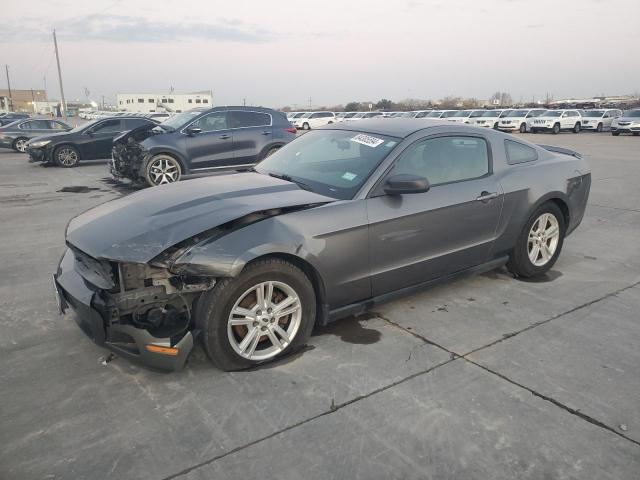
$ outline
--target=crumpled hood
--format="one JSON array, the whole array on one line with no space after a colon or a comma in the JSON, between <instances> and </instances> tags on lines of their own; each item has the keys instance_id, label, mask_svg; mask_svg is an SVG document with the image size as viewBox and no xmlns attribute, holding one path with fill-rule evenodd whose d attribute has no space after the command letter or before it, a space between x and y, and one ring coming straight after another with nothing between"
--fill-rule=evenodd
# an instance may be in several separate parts
<instances>
[{"instance_id":1,"label":"crumpled hood","mask_svg":"<svg viewBox=\"0 0 640 480\"><path fill-rule=\"evenodd\" d=\"M146 189L101 205L75 217L69 224L67 231L67 242L95 258L134 263L146 263L170 247L204 231L251 213L270 209L331 202L335 199L301 189L295 184L258 173L247 172L207 177Z\"/></svg>"}]
</instances>

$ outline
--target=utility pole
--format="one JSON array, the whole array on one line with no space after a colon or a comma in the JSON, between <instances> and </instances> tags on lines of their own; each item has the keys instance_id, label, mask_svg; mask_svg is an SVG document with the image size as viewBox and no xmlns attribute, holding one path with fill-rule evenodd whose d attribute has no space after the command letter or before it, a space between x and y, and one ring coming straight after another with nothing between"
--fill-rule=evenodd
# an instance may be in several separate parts
<instances>
[{"instance_id":1,"label":"utility pole","mask_svg":"<svg viewBox=\"0 0 640 480\"><path fill-rule=\"evenodd\" d=\"M246 106L246 98L243 98L243 106Z\"/></svg>"},{"instance_id":2,"label":"utility pole","mask_svg":"<svg viewBox=\"0 0 640 480\"><path fill-rule=\"evenodd\" d=\"M64 113L64 118L67 122L67 107L64 95L62 77L59 57L57 41L55 30L53 32L53 37L56 57L60 88L61 98L61 106Z\"/></svg>"},{"instance_id":3,"label":"utility pole","mask_svg":"<svg viewBox=\"0 0 640 480\"><path fill-rule=\"evenodd\" d=\"M11 88L10 83L9 74L8 65L5 65L6 71L6 75L8 88L9 96L9 110L12 111L13 111L13 105Z\"/></svg>"},{"instance_id":4,"label":"utility pole","mask_svg":"<svg viewBox=\"0 0 640 480\"><path fill-rule=\"evenodd\" d=\"M103 112L105 110L105 106L104 95L101 96L102 100L102 108Z\"/></svg>"},{"instance_id":5,"label":"utility pole","mask_svg":"<svg viewBox=\"0 0 640 480\"><path fill-rule=\"evenodd\" d=\"M312 107L312 99L310 96L309 101L309 111L311 111Z\"/></svg>"},{"instance_id":6,"label":"utility pole","mask_svg":"<svg viewBox=\"0 0 640 480\"><path fill-rule=\"evenodd\" d=\"M48 101L47 90L46 80L46 76L47 75L43 76L44 90L45 99L47 99Z\"/></svg>"}]
</instances>

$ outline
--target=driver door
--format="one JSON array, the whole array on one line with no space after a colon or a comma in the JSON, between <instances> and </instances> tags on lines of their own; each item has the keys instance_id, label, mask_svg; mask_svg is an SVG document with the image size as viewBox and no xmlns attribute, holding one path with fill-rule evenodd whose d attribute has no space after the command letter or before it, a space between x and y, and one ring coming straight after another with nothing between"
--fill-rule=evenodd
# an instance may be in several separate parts
<instances>
[{"instance_id":1,"label":"driver door","mask_svg":"<svg viewBox=\"0 0 640 480\"><path fill-rule=\"evenodd\" d=\"M374 296L438 278L488 261L503 203L502 189L492 172L487 140L483 136L453 135L432 137L418 141L406 149L393 166L386 178L398 174L412 174L427 178L431 186L428 192L388 196L380 189L367 201L372 288Z\"/></svg>"},{"instance_id":2,"label":"driver door","mask_svg":"<svg viewBox=\"0 0 640 480\"><path fill-rule=\"evenodd\" d=\"M110 158L111 154L113 140L123 129L122 124L122 120L118 119L107 119L97 124L87 131L85 140L79 144L82 158L89 159L97 159Z\"/></svg>"},{"instance_id":3,"label":"driver door","mask_svg":"<svg viewBox=\"0 0 640 480\"><path fill-rule=\"evenodd\" d=\"M225 111L216 111L201 117L184 130L187 135L186 140L186 146L190 163L189 169L196 169L222 167L233 164L234 151L233 138L233 130L229 128L229 112ZM201 129L196 133L189 133L189 129Z\"/></svg>"}]
</instances>

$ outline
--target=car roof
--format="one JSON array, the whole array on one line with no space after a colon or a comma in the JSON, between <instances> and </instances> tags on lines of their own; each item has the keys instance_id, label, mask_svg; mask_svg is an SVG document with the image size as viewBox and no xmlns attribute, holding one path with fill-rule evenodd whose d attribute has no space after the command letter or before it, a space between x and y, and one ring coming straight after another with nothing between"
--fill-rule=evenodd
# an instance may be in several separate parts
<instances>
[{"instance_id":1,"label":"car roof","mask_svg":"<svg viewBox=\"0 0 640 480\"><path fill-rule=\"evenodd\" d=\"M274 112L274 110L270 108L261 107L239 106L235 106L232 105L228 106L223 106L215 107L208 109L202 109L198 108L192 110L206 112L224 111L228 110L245 111L259 112L270 113ZM279 113L284 113L283 111Z\"/></svg>"},{"instance_id":2,"label":"car roof","mask_svg":"<svg viewBox=\"0 0 640 480\"><path fill-rule=\"evenodd\" d=\"M409 118L399 118L393 121L386 120L386 119L373 118L364 120L354 123L347 122L333 124L321 127L320 128L324 130L340 130L355 131L367 133L391 136L399 138L405 138L417 131L427 128L446 125L451 126L451 123L445 120L419 118L421 119Z\"/></svg>"}]
</instances>

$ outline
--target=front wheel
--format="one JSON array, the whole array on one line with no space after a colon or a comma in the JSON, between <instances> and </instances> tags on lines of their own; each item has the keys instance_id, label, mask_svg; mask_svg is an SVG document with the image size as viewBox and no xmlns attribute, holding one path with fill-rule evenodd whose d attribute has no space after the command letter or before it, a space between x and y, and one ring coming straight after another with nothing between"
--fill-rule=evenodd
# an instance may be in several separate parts
<instances>
[{"instance_id":1,"label":"front wheel","mask_svg":"<svg viewBox=\"0 0 640 480\"><path fill-rule=\"evenodd\" d=\"M559 207L552 201L539 207L531 216L525 225L512 251L507 267L514 274L521 277L532 277L544 274L555 264L562 248L566 227L564 217Z\"/></svg>"},{"instance_id":2,"label":"front wheel","mask_svg":"<svg viewBox=\"0 0 640 480\"><path fill-rule=\"evenodd\" d=\"M304 131L305 130L310 130L310 127L309 123L305 122L302 127Z\"/></svg>"},{"instance_id":3,"label":"front wheel","mask_svg":"<svg viewBox=\"0 0 640 480\"><path fill-rule=\"evenodd\" d=\"M164 154L153 156L147 163L145 170L145 179L149 186L154 186L171 183L179 181L182 173L180 163L172 156Z\"/></svg>"},{"instance_id":4,"label":"front wheel","mask_svg":"<svg viewBox=\"0 0 640 480\"><path fill-rule=\"evenodd\" d=\"M601 123L600 122L597 126L596 131L600 133L601 132L603 131L603 124Z\"/></svg>"},{"instance_id":5,"label":"front wheel","mask_svg":"<svg viewBox=\"0 0 640 480\"><path fill-rule=\"evenodd\" d=\"M526 133L527 129L526 128L526 124L524 123L522 123L519 128L519 132L522 133Z\"/></svg>"},{"instance_id":6,"label":"front wheel","mask_svg":"<svg viewBox=\"0 0 640 480\"><path fill-rule=\"evenodd\" d=\"M552 131L553 134L557 134L560 133L561 128L559 123L555 123L557 124L554 124Z\"/></svg>"},{"instance_id":7,"label":"front wheel","mask_svg":"<svg viewBox=\"0 0 640 480\"><path fill-rule=\"evenodd\" d=\"M574 126L572 130L575 135L581 131L581 125L578 121Z\"/></svg>"},{"instance_id":8,"label":"front wheel","mask_svg":"<svg viewBox=\"0 0 640 480\"><path fill-rule=\"evenodd\" d=\"M316 299L313 287L307 276L297 266L278 258L268 258L248 264L238 277L223 279L199 300L195 323L202 329L205 350L214 364L223 370L230 371L242 369L270 361L296 351L305 345L309 338L315 321Z\"/></svg>"},{"instance_id":9,"label":"front wheel","mask_svg":"<svg viewBox=\"0 0 640 480\"><path fill-rule=\"evenodd\" d=\"M63 145L55 150L53 155L55 163L59 166L63 167L68 168L76 167L79 163L80 157L78 150L74 146L68 145Z\"/></svg>"},{"instance_id":10,"label":"front wheel","mask_svg":"<svg viewBox=\"0 0 640 480\"><path fill-rule=\"evenodd\" d=\"M26 151L26 145L29 139L27 138L21 137L16 139L13 146L14 150L18 152L23 153Z\"/></svg>"}]
</instances>

